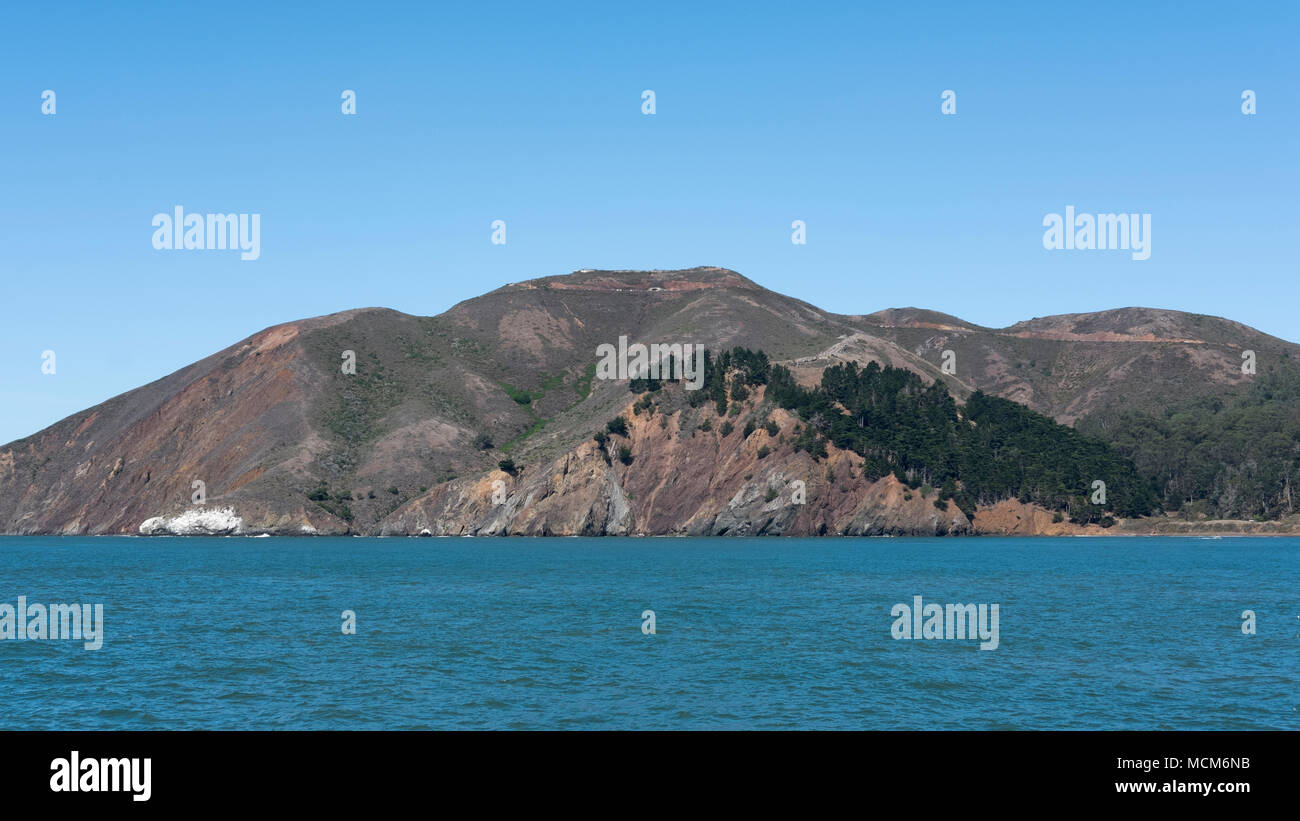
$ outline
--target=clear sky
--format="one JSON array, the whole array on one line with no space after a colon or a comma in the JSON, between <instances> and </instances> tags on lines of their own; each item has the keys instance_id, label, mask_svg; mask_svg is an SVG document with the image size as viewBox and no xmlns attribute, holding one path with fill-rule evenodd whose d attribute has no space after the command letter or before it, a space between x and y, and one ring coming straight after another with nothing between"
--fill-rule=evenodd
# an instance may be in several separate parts
<instances>
[{"instance_id":1,"label":"clear sky","mask_svg":"<svg viewBox=\"0 0 1300 821\"><path fill-rule=\"evenodd\" d=\"M996 327L1035 316L1140 305L1222 315L1297 342L1297 230L1300 3L1179 2L1045 3L420 3L8 4L0 32L0 443L24 436L70 414L161 376L278 322L368 305L430 315L510 281L586 268L729 267L773 289L846 314L914 304ZM1140 262L1121 252L1044 250L1042 219L1069 206L1088 213L1132 212L1152 215L1152 256ZM154 250L152 218L178 205L189 211L261 214L261 257L243 262L237 252ZM957 114L941 114L941 92L956 91ZM506 221L506 245L491 244L491 222ZM807 223L807 245L791 243L791 222ZM341 113L342 90L356 91L356 115ZM1256 115L1241 113L1244 89L1256 92ZM56 351L56 374L40 372L44 350ZM642 114L642 91L655 91L656 113ZM56 92L54 115L41 114L45 89Z\"/></svg>"}]
</instances>

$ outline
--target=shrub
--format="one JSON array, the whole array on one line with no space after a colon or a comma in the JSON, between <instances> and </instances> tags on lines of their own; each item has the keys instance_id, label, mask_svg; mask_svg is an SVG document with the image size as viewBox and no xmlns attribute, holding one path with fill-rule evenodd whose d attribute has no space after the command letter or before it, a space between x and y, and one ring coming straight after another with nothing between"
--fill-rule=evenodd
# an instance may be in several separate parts
<instances>
[{"instance_id":1,"label":"shrub","mask_svg":"<svg viewBox=\"0 0 1300 821\"><path fill-rule=\"evenodd\" d=\"M815 459L827 458L828 453L826 440L819 435L816 435L808 448L809 454Z\"/></svg>"},{"instance_id":2,"label":"shrub","mask_svg":"<svg viewBox=\"0 0 1300 821\"><path fill-rule=\"evenodd\" d=\"M606 424L606 429L608 433L626 436L628 435L627 421L621 414Z\"/></svg>"},{"instance_id":3,"label":"shrub","mask_svg":"<svg viewBox=\"0 0 1300 821\"><path fill-rule=\"evenodd\" d=\"M625 465L629 465L633 462L633 458L630 446L622 445L619 449L618 455L619 461Z\"/></svg>"},{"instance_id":4,"label":"shrub","mask_svg":"<svg viewBox=\"0 0 1300 821\"><path fill-rule=\"evenodd\" d=\"M508 457L499 461L498 464L499 469L509 474L514 475L518 469L512 458Z\"/></svg>"},{"instance_id":5,"label":"shrub","mask_svg":"<svg viewBox=\"0 0 1300 821\"><path fill-rule=\"evenodd\" d=\"M940 493L940 499L946 499L953 498L957 492L956 484L952 477L949 477L943 482Z\"/></svg>"},{"instance_id":6,"label":"shrub","mask_svg":"<svg viewBox=\"0 0 1300 821\"><path fill-rule=\"evenodd\" d=\"M504 388L507 394L517 403L521 405L528 405L532 402L534 397L527 391L517 389L505 384Z\"/></svg>"}]
</instances>

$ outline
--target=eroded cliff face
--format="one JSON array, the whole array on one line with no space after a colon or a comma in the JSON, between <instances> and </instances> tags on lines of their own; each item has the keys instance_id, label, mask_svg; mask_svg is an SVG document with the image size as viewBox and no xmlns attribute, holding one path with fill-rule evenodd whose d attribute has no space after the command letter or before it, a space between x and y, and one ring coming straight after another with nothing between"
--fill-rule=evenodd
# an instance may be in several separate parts
<instances>
[{"instance_id":1,"label":"eroded cliff face","mask_svg":"<svg viewBox=\"0 0 1300 821\"><path fill-rule=\"evenodd\" d=\"M632 401L622 411L628 423L628 436L612 436L604 447L591 439L547 464L526 467L514 476L498 470L477 478L453 481L403 505L379 523L378 535L492 535L557 536L576 535L807 536L966 535L978 533L1028 533L1045 522L1056 533L1084 532L1084 528L1052 521L1052 513L1024 504L1008 516L1000 513L985 526L978 511L975 524L949 500L937 509L933 490L926 498L891 475L873 481L862 477L860 456L831 448L828 457L819 462L789 445L797 419L780 409L767 416L779 427L775 436L760 426L747 437L739 425L723 437L720 419L709 410L702 412L711 429L682 430L690 409L635 413ZM616 457L623 444L631 449L629 465ZM762 389L745 406L749 411L761 404Z\"/></svg>"},{"instance_id":2,"label":"eroded cliff face","mask_svg":"<svg viewBox=\"0 0 1300 821\"><path fill-rule=\"evenodd\" d=\"M378 535L591 535L624 535L631 532L633 512L617 474L593 440L546 465L520 472L516 477L498 469L478 478L451 481L404 505L379 524Z\"/></svg>"},{"instance_id":3,"label":"eroded cliff face","mask_svg":"<svg viewBox=\"0 0 1300 821\"><path fill-rule=\"evenodd\" d=\"M829 446L827 457L819 461L792 446L798 418L778 408L763 415L776 426L775 434L759 425L747 436L738 419L753 417L763 406L764 389L757 388L738 417L719 418L710 404L698 409L638 410L632 396L619 411L627 421L628 435L611 435L604 445L591 438L553 459L510 473L497 469L443 483L398 507L372 527L355 527L310 505L280 506L261 500L237 500L216 512L198 515L192 507L143 521L138 531L146 535L341 535L351 533L390 536L834 536L932 536L984 534L1055 535L1101 532L1100 528L1056 522L1051 511L1010 500L977 512L973 523L951 500L936 508L936 493L909 488L891 475L875 480L864 478L859 455ZM618 457L625 445L631 453L627 464ZM721 434L728 420L733 429ZM351 492L364 496L366 487Z\"/></svg>"}]
</instances>

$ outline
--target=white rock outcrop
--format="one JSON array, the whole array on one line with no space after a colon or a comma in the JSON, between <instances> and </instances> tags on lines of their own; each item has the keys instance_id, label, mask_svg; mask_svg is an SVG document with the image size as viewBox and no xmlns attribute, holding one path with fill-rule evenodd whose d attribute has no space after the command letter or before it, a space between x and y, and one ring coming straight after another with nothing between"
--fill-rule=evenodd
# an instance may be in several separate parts
<instances>
[{"instance_id":1,"label":"white rock outcrop","mask_svg":"<svg viewBox=\"0 0 1300 821\"><path fill-rule=\"evenodd\" d=\"M195 507L173 517L158 516L147 519L139 526L140 535L233 535L242 532L243 522L232 508L215 508L211 509Z\"/></svg>"}]
</instances>

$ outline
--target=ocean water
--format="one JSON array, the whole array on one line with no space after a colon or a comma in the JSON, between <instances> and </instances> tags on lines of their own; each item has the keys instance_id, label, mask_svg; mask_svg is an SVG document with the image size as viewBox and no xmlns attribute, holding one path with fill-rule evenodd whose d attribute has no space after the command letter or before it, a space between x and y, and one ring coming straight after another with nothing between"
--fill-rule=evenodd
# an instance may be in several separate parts
<instances>
[{"instance_id":1,"label":"ocean water","mask_svg":"<svg viewBox=\"0 0 1300 821\"><path fill-rule=\"evenodd\" d=\"M1105 729L1300 729L1300 539L1091 538L841 539L372 539L0 537L0 603L103 603L104 647L88 652L80 641L0 640L1 729L530 729L534 728ZM978 640L895 640L891 610L920 594L926 603L999 604L999 647L980 651ZM1256 612L1256 635L1241 631L1243 610ZM356 613L356 634L341 632L343 610ZM655 611L655 634L642 633L642 612Z\"/></svg>"}]
</instances>

